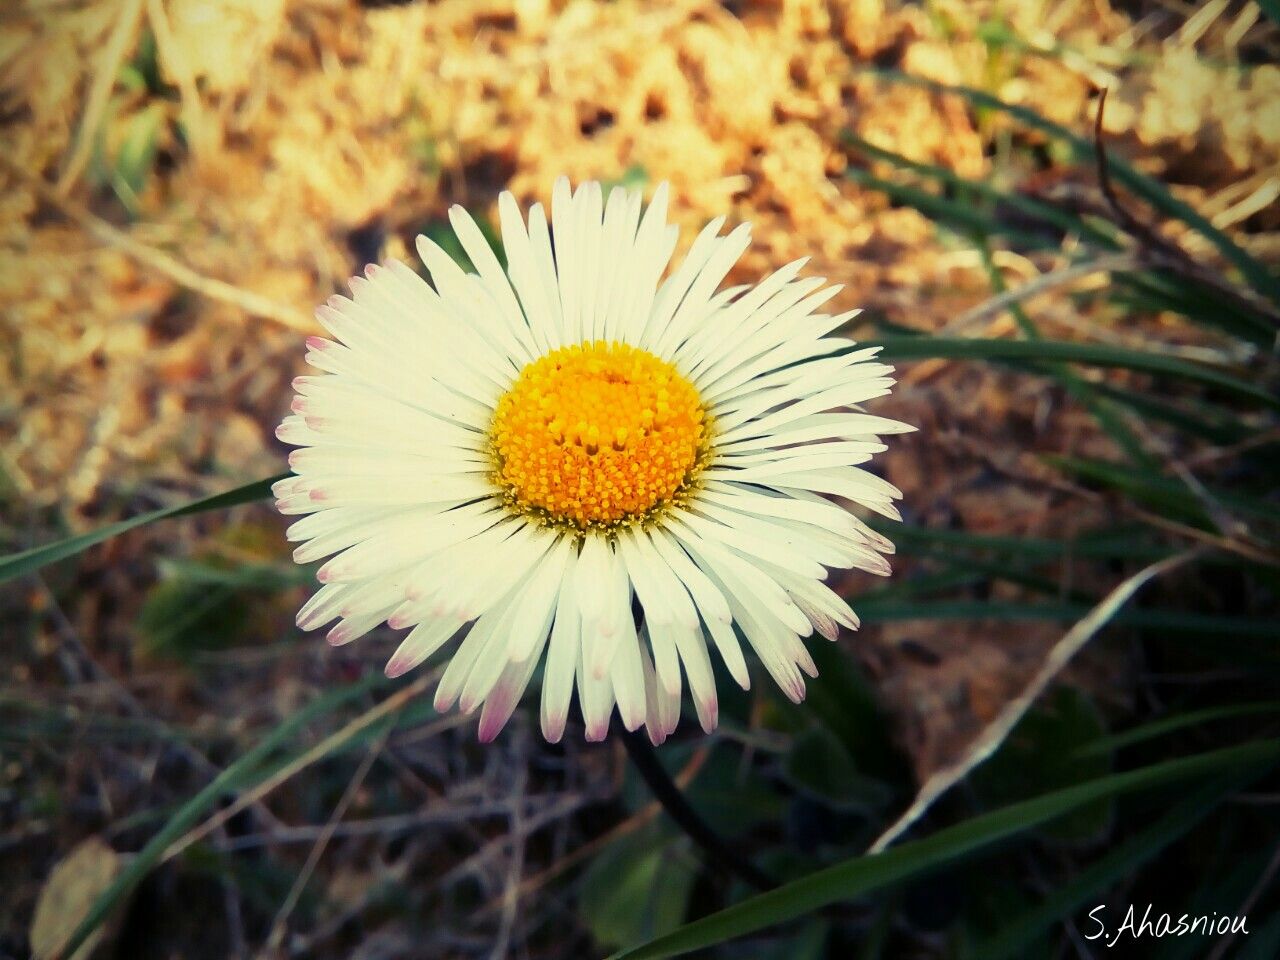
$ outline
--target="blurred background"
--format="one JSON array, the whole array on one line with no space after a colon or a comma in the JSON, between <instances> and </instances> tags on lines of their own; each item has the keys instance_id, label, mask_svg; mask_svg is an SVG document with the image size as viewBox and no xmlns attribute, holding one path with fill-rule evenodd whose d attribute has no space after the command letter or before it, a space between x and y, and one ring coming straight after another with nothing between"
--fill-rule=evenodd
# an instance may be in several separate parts
<instances>
[{"instance_id":1,"label":"blurred background","mask_svg":"<svg viewBox=\"0 0 1280 960\"><path fill-rule=\"evenodd\" d=\"M813 651L824 673L799 708L762 683L729 699L715 737L684 728L659 753L693 805L744 852L785 881L862 856L928 782L950 786L899 843L1080 783L1273 738L1279 729L1276 338L1280 315L1280 7L1236 0L775 0L771 2L356 2L352 0L10 0L0 11L0 548L14 553L281 473L285 449L273 438L315 323L309 311L369 261L411 255L417 233L450 244L446 209L455 202L493 223L499 190L546 203L557 175L651 189L668 180L683 247L709 218L753 222L754 244L729 279L744 284L797 257L843 288L836 309L865 308L855 332L899 363L900 387L872 411L920 426L875 463L906 496L893 579L850 576L839 585L865 620L861 631ZM94 903L82 957L579 958L634 946L744 899L751 889L705 860L630 771L620 744L541 743L534 711L520 711L493 747L478 746L471 719L436 715L418 689L433 665L395 684L380 677L396 639L387 631L337 652L292 626L314 572L291 564L280 517L259 503L142 525L83 554L0 585L0 957L56 956ZM760 958L1096 956L1087 908L1153 901L1168 912L1249 913L1249 935L1142 943L1131 956L1270 958L1280 954L1278 780L1261 760L1133 795L1105 795L992 851L837 897L843 901L700 954ZM1153 580L1135 600L1110 593L1138 573Z\"/></svg>"}]
</instances>

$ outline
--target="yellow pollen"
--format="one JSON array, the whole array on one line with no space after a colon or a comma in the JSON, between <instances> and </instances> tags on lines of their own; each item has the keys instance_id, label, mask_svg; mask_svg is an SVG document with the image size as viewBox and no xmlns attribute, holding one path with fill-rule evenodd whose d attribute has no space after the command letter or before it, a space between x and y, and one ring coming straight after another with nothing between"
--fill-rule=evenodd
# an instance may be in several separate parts
<instances>
[{"instance_id":1,"label":"yellow pollen","mask_svg":"<svg viewBox=\"0 0 1280 960\"><path fill-rule=\"evenodd\" d=\"M513 509L543 514L549 521L584 529L640 522L677 500L696 478L707 444L709 422L696 389L672 365L641 349L615 342L596 341L558 349L525 366L496 407L490 434L497 465L496 477Z\"/></svg>"}]
</instances>

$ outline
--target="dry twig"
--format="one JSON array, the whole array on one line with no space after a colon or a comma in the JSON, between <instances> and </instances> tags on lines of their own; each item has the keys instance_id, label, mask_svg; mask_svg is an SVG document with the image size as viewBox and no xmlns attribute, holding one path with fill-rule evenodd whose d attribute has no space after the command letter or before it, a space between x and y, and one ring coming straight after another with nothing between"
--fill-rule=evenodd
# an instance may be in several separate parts
<instances>
[{"instance_id":1,"label":"dry twig","mask_svg":"<svg viewBox=\"0 0 1280 960\"><path fill-rule=\"evenodd\" d=\"M637 831L656 819L664 810L658 801L653 801L605 833L574 848L539 873L527 878L519 885L519 898L530 896L576 865L592 857L621 838ZM709 758L710 752L709 747L703 746L694 752L689 761L674 779L680 789L686 789ZM491 912L500 906L504 900L497 898L476 911L478 916Z\"/></svg>"},{"instance_id":2,"label":"dry twig","mask_svg":"<svg viewBox=\"0 0 1280 960\"><path fill-rule=\"evenodd\" d=\"M960 760L937 771L927 779L910 807L869 847L868 854L881 853L921 818L939 797L994 754L1028 710L1076 653L1108 623L1144 584L1154 578L1160 576L1200 556L1203 548L1193 548L1149 565L1123 581L1067 632L1051 650L1039 670L1018 696L1007 703L994 720L975 740Z\"/></svg>"},{"instance_id":3,"label":"dry twig","mask_svg":"<svg viewBox=\"0 0 1280 960\"><path fill-rule=\"evenodd\" d=\"M224 281L201 275L168 254L139 242L80 205L64 197L39 178L18 167L12 160L0 153L0 161L8 171L32 187L40 199L77 224L97 240L123 253L181 286L211 299L237 307L248 314L277 322L290 329L306 333L314 333L317 325L303 312L251 291L244 290Z\"/></svg>"},{"instance_id":4,"label":"dry twig","mask_svg":"<svg viewBox=\"0 0 1280 960\"><path fill-rule=\"evenodd\" d=\"M527 783L527 768L521 765L510 802L509 834L512 846L502 900L502 906L498 932L491 955L491 960L501 960L508 955L518 914L520 881L523 870L526 844L528 835L521 804Z\"/></svg>"},{"instance_id":5,"label":"dry twig","mask_svg":"<svg viewBox=\"0 0 1280 960\"><path fill-rule=\"evenodd\" d=\"M418 679L359 716L274 773L251 790L241 795L237 800L189 831L170 846L159 859L160 863L167 862L226 822L247 806L258 801L306 767L328 755L348 740L380 719L398 713L416 696L422 693L438 676L440 671L436 670L425 674Z\"/></svg>"},{"instance_id":6,"label":"dry twig","mask_svg":"<svg viewBox=\"0 0 1280 960\"><path fill-rule=\"evenodd\" d=\"M1107 209L1122 228L1139 243L1139 257L1147 263L1185 274L1244 308L1280 323L1280 313L1272 304L1249 288L1223 280L1218 272L1207 268L1178 244L1165 237L1152 225L1141 221L1121 203L1111 181L1109 161L1104 144L1103 119L1108 91L1105 87L1100 92L1094 127L1094 148L1098 181Z\"/></svg>"},{"instance_id":7,"label":"dry twig","mask_svg":"<svg viewBox=\"0 0 1280 960\"><path fill-rule=\"evenodd\" d=\"M1141 258L1131 250L1072 265L1041 275L1025 284L993 297L953 319L938 332L939 336L956 335L981 322L997 315L1012 305L1019 303L1053 289L1068 285L1080 279L1096 274L1135 269L1141 266Z\"/></svg>"},{"instance_id":8,"label":"dry twig","mask_svg":"<svg viewBox=\"0 0 1280 960\"><path fill-rule=\"evenodd\" d=\"M374 762L386 744L392 724L388 723L367 750L343 794L314 844L303 866L290 889L272 924L265 946L266 951L275 951L280 947L287 931L288 920L317 864L333 835L334 831L357 794Z\"/></svg>"}]
</instances>

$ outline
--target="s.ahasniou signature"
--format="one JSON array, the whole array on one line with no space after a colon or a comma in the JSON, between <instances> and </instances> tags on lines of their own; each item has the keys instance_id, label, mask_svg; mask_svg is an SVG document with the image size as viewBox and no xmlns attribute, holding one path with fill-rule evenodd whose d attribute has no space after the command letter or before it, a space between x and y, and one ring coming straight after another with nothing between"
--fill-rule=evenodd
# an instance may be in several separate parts
<instances>
[{"instance_id":1,"label":"s.ahasniou signature","mask_svg":"<svg viewBox=\"0 0 1280 960\"><path fill-rule=\"evenodd\" d=\"M1136 940L1146 937L1154 938L1190 936L1217 936L1229 934L1248 935L1246 916L1232 916L1215 913L1211 915L1196 915L1182 914L1176 918L1168 913L1153 914L1154 906L1149 903L1139 918L1137 906L1129 905L1119 926L1112 929L1106 919L1107 905L1101 904L1089 911L1087 919L1093 925L1083 933L1085 939L1091 941L1106 937L1106 947L1114 947L1124 936Z\"/></svg>"}]
</instances>

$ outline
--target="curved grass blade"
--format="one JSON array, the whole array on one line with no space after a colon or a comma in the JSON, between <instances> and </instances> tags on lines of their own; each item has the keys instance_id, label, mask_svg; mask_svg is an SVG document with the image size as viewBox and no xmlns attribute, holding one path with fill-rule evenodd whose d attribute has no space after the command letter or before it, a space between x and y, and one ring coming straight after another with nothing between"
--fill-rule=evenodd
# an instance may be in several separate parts
<instances>
[{"instance_id":1,"label":"curved grass blade","mask_svg":"<svg viewBox=\"0 0 1280 960\"><path fill-rule=\"evenodd\" d=\"M99 529L0 558L0 583L35 571L47 565L72 556L100 543L133 529L159 520L232 507L270 497L271 485L288 475L281 475L252 482L228 491L175 507L165 508L107 525Z\"/></svg>"},{"instance_id":2,"label":"curved grass blade","mask_svg":"<svg viewBox=\"0 0 1280 960\"><path fill-rule=\"evenodd\" d=\"M802 916L835 902L852 899L926 873L1097 800L1229 770L1250 768L1259 772L1280 760L1280 741L1259 741L1167 761L1125 773L1113 774L993 811L940 831L925 839L907 843L876 855L853 858L727 908L642 945L615 954L612 960L659 960L715 945L730 939Z\"/></svg>"},{"instance_id":3,"label":"curved grass blade","mask_svg":"<svg viewBox=\"0 0 1280 960\"><path fill-rule=\"evenodd\" d=\"M881 358L894 360L935 359L1014 360L1052 362L1071 362L1097 366L1122 368L1181 378L1213 386L1280 411L1280 399L1264 389L1242 381L1215 367L1149 352L1105 345L1049 340L1021 341L981 338L941 338L903 335L899 336L881 336L862 342L860 346L879 344L883 347Z\"/></svg>"},{"instance_id":4,"label":"curved grass blade","mask_svg":"<svg viewBox=\"0 0 1280 960\"><path fill-rule=\"evenodd\" d=\"M1032 223L1056 228L1066 235L1081 237L1109 251L1124 249L1117 232L1104 229L1100 220L1078 216L1051 203L1013 190L1003 190L987 182L967 179L942 166L915 161L870 143L845 130L841 136L847 145L862 153L931 180L960 195L959 200L922 191L914 187L884 180L857 168L846 171L846 178L886 194L897 202L908 204L956 230L978 235L978 239L1000 232L1028 243L1033 235L1014 230L1000 214L1001 208L1021 214ZM1139 273L1118 270L1113 273L1116 283L1145 293L1148 301L1142 308L1156 312L1167 309L1182 313L1204 324L1217 327L1267 349L1275 337L1274 325L1265 316L1214 296L1189 277L1155 269ZM984 219L975 212L971 204L962 202L965 195L983 198L994 208L991 217ZM1037 236L1032 247L1048 246L1046 238Z\"/></svg>"},{"instance_id":5,"label":"curved grass blade","mask_svg":"<svg viewBox=\"0 0 1280 960\"><path fill-rule=\"evenodd\" d=\"M1234 301L1206 288L1191 277L1178 274L1168 269L1152 269L1142 273L1117 272L1113 275L1120 288L1112 292L1111 301L1145 312L1154 313L1169 311L1180 313L1203 325L1217 328L1230 335L1248 341L1265 353L1269 351L1275 339L1275 322L1248 303Z\"/></svg>"},{"instance_id":6,"label":"curved grass blade","mask_svg":"<svg viewBox=\"0 0 1280 960\"><path fill-rule=\"evenodd\" d=\"M57 953L54 960L70 957L97 927L101 925L120 902L151 870L169 847L193 826L199 818L225 794L241 790L261 777L262 766L274 751L285 743L307 724L387 681L379 672L317 698L278 726L262 740L227 767L205 787L183 805L135 856L106 891L102 893Z\"/></svg>"}]
</instances>

